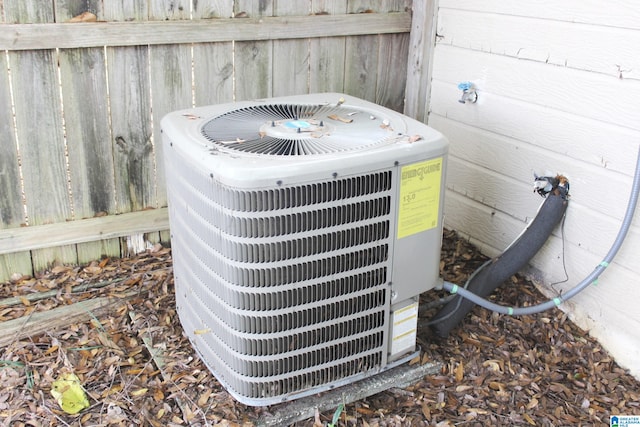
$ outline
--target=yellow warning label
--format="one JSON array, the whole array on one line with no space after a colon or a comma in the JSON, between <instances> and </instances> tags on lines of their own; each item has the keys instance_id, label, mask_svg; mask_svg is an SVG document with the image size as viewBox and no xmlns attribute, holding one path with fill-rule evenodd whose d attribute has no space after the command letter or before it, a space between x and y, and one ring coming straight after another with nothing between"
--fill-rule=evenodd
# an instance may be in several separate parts
<instances>
[{"instance_id":1,"label":"yellow warning label","mask_svg":"<svg viewBox=\"0 0 640 427\"><path fill-rule=\"evenodd\" d=\"M437 227L439 217L440 191L443 158L437 158L432 160L422 162L402 167L401 170L400 195L398 215L398 228L397 237L401 238Z\"/></svg>"}]
</instances>

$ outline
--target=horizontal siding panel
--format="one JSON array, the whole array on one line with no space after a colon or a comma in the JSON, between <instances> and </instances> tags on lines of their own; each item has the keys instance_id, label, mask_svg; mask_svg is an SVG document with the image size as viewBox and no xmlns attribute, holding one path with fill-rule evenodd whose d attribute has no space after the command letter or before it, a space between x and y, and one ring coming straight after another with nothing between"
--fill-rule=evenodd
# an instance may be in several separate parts
<instances>
[{"instance_id":1,"label":"horizontal siding panel","mask_svg":"<svg viewBox=\"0 0 640 427\"><path fill-rule=\"evenodd\" d=\"M505 213L522 221L530 221L535 214L539 205L543 199L531 191L532 186L522 182L518 182L503 174L471 163L451 154L449 159L446 185L448 189L493 209Z\"/></svg>"},{"instance_id":2,"label":"horizontal siding panel","mask_svg":"<svg viewBox=\"0 0 640 427\"><path fill-rule=\"evenodd\" d=\"M544 200L522 191L499 181L498 175L479 171L466 164L467 168L459 168L452 178L448 178L447 186L452 197L464 197L472 202L468 212L457 212L453 216L448 208L444 213L452 227L457 230L472 224L471 230L476 238L480 238L477 230L487 230L494 226L499 228L503 226L495 218L509 218L509 224L513 220L521 220L520 226L522 230L532 222ZM617 234L621 225L621 220L613 219L605 214L596 212L588 205L581 205L571 199L567 212L564 228L566 242L603 257ZM640 265L636 262L638 253L640 253L640 229L634 225L630 230L625 244L618 254L616 260L620 264L627 265L630 270L640 274ZM482 183L486 189L469 188L468 182ZM449 168L454 168L461 163L454 158L450 158ZM560 237L561 231L557 228L553 233ZM481 200L473 199L471 195L480 196ZM472 221L466 216L479 216ZM492 243L499 248L507 247ZM485 218L481 226L476 225ZM513 211L518 212L518 216L514 215ZM640 222L640 214L637 218ZM489 216L485 215L488 210Z\"/></svg>"},{"instance_id":3,"label":"horizontal siding panel","mask_svg":"<svg viewBox=\"0 0 640 427\"><path fill-rule=\"evenodd\" d=\"M445 200L445 227L453 229L466 238L488 256L495 257L500 255L520 234L526 226L522 223L509 216L499 213L492 217L490 209L455 193L448 191ZM562 259L564 251L566 261L566 267L569 278L568 282L553 286L558 291L567 290L591 272L602 259L603 254L593 254L578 246L563 242L558 229L549 238L537 254L530 260L530 264L542 275L545 283L553 283L566 279ZM581 260L577 263L570 260Z\"/></svg>"},{"instance_id":4,"label":"horizontal siding panel","mask_svg":"<svg viewBox=\"0 0 640 427\"><path fill-rule=\"evenodd\" d=\"M602 261L602 254L593 254L578 246L562 240L561 235L557 234L550 237L539 251L530 261L530 265L535 273L533 279L539 283L544 283L547 285L542 288L543 292L552 292L553 296L557 296L559 292L565 292L577 284L585 277L592 272L596 265ZM576 260L580 262L573 262Z\"/></svg>"},{"instance_id":5,"label":"horizontal siding panel","mask_svg":"<svg viewBox=\"0 0 640 427\"><path fill-rule=\"evenodd\" d=\"M486 52L606 74L618 78L640 79L640 57L637 52L640 41L640 31L609 27L596 26L564 21L533 19L522 17L447 9L440 11L438 22L439 43Z\"/></svg>"},{"instance_id":6,"label":"horizontal siding panel","mask_svg":"<svg viewBox=\"0 0 640 427\"><path fill-rule=\"evenodd\" d=\"M530 169L529 159L538 164L550 164L559 162L531 146L523 145L514 148L505 138L490 139L492 135L470 131L470 135L478 135L478 138L462 139L465 127L442 118L442 123L436 123L434 127L447 135L451 142L451 146L447 180L447 188L459 196L463 196L490 209L492 217L499 212L509 217L521 220L523 228L532 221L544 199L533 193L530 184L517 181L513 178ZM571 184L571 197L564 228L566 241L592 253L604 256L603 241L605 246L612 243L621 225L630 191L630 183L620 177L607 177L605 171L568 164L575 167L569 174ZM640 249L640 212L638 211L626 242L617 257L617 261L640 274L640 265L635 261ZM511 152L518 152L504 156L507 162L495 163L501 152ZM445 211L446 217L450 218L449 211ZM498 172L489 168L497 166ZM457 230L460 224L452 224Z\"/></svg>"},{"instance_id":7,"label":"horizontal siding panel","mask_svg":"<svg viewBox=\"0 0 640 427\"><path fill-rule=\"evenodd\" d=\"M622 224L622 220L616 220L605 215L594 214L589 207L576 204L570 204L565 223L565 233L567 242L574 244L585 250L598 256L603 259L613 242ZM616 264L623 266L640 275L640 265L637 261L640 250L640 228L632 225L624 243L615 259ZM636 214L635 224L640 224L640 215Z\"/></svg>"},{"instance_id":8,"label":"horizontal siding panel","mask_svg":"<svg viewBox=\"0 0 640 427\"><path fill-rule=\"evenodd\" d=\"M570 203L564 227L564 241L560 227L556 228L546 245L531 261L532 265L547 273L557 281L562 280L564 273L562 263L558 264L564 250L567 267L570 277L575 278L571 283L576 283L591 272L602 260L608 251L616 236L621 223L599 215L594 215L585 207ZM484 253L491 256L496 256L507 248L526 228L527 224L509 215L467 198L456 192L450 190L446 192L445 207L445 226L472 237ZM640 250L640 230L635 226L630 232L613 264L636 274L640 274L640 266L637 262L637 254ZM535 216L536 210L531 215Z\"/></svg>"},{"instance_id":9,"label":"horizontal siding panel","mask_svg":"<svg viewBox=\"0 0 640 427\"><path fill-rule=\"evenodd\" d=\"M521 232L526 225L521 221L485 205L472 200L448 189L445 196L445 226L472 238L472 243L476 244L481 251L490 256L495 256L502 252Z\"/></svg>"},{"instance_id":10,"label":"horizontal siding panel","mask_svg":"<svg viewBox=\"0 0 640 427\"><path fill-rule=\"evenodd\" d=\"M449 167L449 175L455 182L461 181L460 185L469 185L468 180L481 181L486 178L477 176L474 180L474 173L482 168L494 171L503 177L502 187L516 187L515 194L509 196L511 200L519 193L521 198L531 198L537 201L541 198L532 191L534 171L539 175L545 175L561 173L570 179L572 203L588 206L591 211L619 220L623 218L626 206L622 201L627 199L631 188L631 180L620 174L611 172L603 168L562 157L533 145L478 129L437 115L432 115L430 121L431 126L445 134L451 143L450 152L453 162L457 157L470 165L453 165ZM518 218L524 218L526 214L519 210L523 205L517 202L507 210ZM530 208L531 204L525 204L525 208ZM477 190L482 194L482 187Z\"/></svg>"},{"instance_id":11,"label":"horizontal siding panel","mask_svg":"<svg viewBox=\"0 0 640 427\"><path fill-rule=\"evenodd\" d=\"M608 170L623 173L632 177L635 168L636 148L640 139L640 131L586 118L579 115L558 111L543 105L537 105L491 93L480 92L477 104L459 104L460 93L456 84L440 81L434 81L432 87L429 124L433 125L440 115L479 129L529 143L558 156L553 157L561 165L572 158ZM460 138L466 138L463 133ZM531 173L528 167L526 173Z\"/></svg>"},{"instance_id":12,"label":"horizontal siding panel","mask_svg":"<svg viewBox=\"0 0 640 427\"><path fill-rule=\"evenodd\" d=\"M612 0L605 3L600 0L582 0L578 2L560 2L552 0L516 1L490 0L483 1L471 0L439 0L439 5L441 9L447 8L526 17L541 19L583 23L622 28L640 29L640 11L635 0Z\"/></svg>"},{"instance_id":13,"label":"horizontal siding panel","mask_svg":"<svg viewBox=\"0 0 640 427\"><path fill-rule=\"evenodd\" d=\"M604 345L615 345L613 340L607 341L606 334L602 334L602 330L611 330L611 325L625 325L625 330L633 327L629 325L640 323L637 314L637 310L629 301L640 299L640 288L627 286L631 283L637 283L637 273L632 271L617 263L612 263L599 278L597 283L586 288L580 293L561 306L567 312ZM564 283L542 288L543 292L549 297L554 297L561 293L565 293L584 279L600 263L607 248L603 248L603 254L594 255L577 247L565 246L565 254L567 258L581 259L583 263L577 264L567 263L567 271L569 279ZM543 271L541 275L548 284L565 279L565 272L561 270L562 264L555 259L556 271L552 274L548 274L551 270L548 263L539 262L562 252L562 242L558 239L551 239L532 261L532 265L536 271L536 275ZM623 360L619 358L625 353L618 351L615 359L624 366L630 366L637 363L637 352L634 360ZM631 333L626 342L637 342L637 337L633 337ZM636 370L635 375L640 374L640 370Z\"/></svg>"},{"instance_id":14,"label":"horizontal siding panel","mask_svg":"<svg viewBox=\"0 0 640 427\"><path fill-rule=\"evenodd\" d=\"M594 73L509 57L443 45L438 45L435 50L433 76L434 80L455 84L464 81L473 81L479 89L479 103L482 99L483 93L491 93L528 102L535 105L544 106L596 120L608 122L640 131L640 121L637 114L637 104L640 97L640 80L622 80Z\"/></svg>"},{"instance_id":15,"label":"horizontal siding panel","mask_svg":"<svg viewBox=\"0 0 640 427\"><path fill-rule=\"evenodd\" d=\"M453 200L447 202L445 206L446 225L453 229L466 233L498 250L504 250L533 220L543 200L526 212L529 216L525 221L480 202L468 198L454 189L449 189L446 196ZM566 245L571 245L602 259L613 242L621 226L621 222L592 211L589 207L570 202L567 211L564 227L564 240ZM615 262L640 275L640 266L637 262L637 255L640 251L640 229L632 226L623 246L617 256ZM525 194L515 195L516 201L504 199L502 203L509 203L513 205L530 201ZM583 259L567 252L568 263L579 265L584 263ZM562 229L558 226L553 233L556 239L562 237ZM596 264L592 264L584 275L588 274Z\"/></svg>"},{"instance_id":16,"label":"horizontal siding panel","mask_svg":"<svg viewBox=\"0 0 640 427\"><path fill-rule=\"evenodd\" d=\"M579 246L568 244L563 244L562 240L553 236L530 262L537 274L541 274L547 283L561 282L568 276L568 280L546 287L546 294L555 296L560 293L565 293L578 284L599 265L609 248L608 246L604 247L596 254L590 252ZM629 317L637 317L637 311L630 307L623 309L622 306L626 307L625 300L628 304L628 296L624 296L628 284L636 281L637 273L627 268L616 260L600 276L597 283L587 288L569 302L575 307L576 302L584 310L584 304L591 305L586 311L594 314L593 318L601 317L604 313L599 313L599 309L593 311L594 305L589 301L592 299L613 301L617 299L621 309L626 310ZM567 275L565 275L560 257L564 251L566 260L579 259L580 263L566 262ZM640 297L640 292L634 292L635 298Z\"/></svg>"}]
</instances>

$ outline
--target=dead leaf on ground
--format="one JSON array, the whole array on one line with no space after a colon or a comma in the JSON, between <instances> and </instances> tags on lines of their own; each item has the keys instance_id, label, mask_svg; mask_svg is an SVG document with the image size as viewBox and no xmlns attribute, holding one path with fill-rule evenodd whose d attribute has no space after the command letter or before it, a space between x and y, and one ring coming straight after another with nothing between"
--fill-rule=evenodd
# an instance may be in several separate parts
<instances>
[{"instance_id":1,"label":"dead leaf on ground","mask_svg":"<svg viewBox=\"0 0 640 427\"><path fill-rule=\"evenodd\" d=\"M211 425L246 426L278 409L278 405L264 408L246 406L234 401L200 361L183 332L176 312L170 249L158 246L135 257L118 259L105 258L83 266L58 266L34 277L21 277L0 285L0 298L18 297L20 303L1 307L0 322L102 296L124 295L135 290L135 298L101 317L16 341L0 350L0 424L33 425L34 416L41 425L152 425ZM440 361L448 368L437 375L428 376L404 390L397 388L345 405L346 426L557 425L600 425L608 423L610 414L640 415L640 384L619 366L594 339L571 323L567 315L557 310L531 316L515 317L496 315L477 306L447 340L437 340L422 326L417 332L422 354L413 363ZM451 230L445 230L440 263L443 279L460 284L487 259L474 246ZM56 371L73 366L92 403L77 416L63 414L50 392ZM495 293L499 301L512 306L533 305L545 299L530 282L517 275ZM309 427L329 424L336 408L296 423L294 427ZM54 290L53 295L43 299L22 301L22 296ZM425 304L443 296L438 290L420 295ZM149 349L163 358L165 377L158 370ZM101 286L76 292L78 283ZM420 310L420 317L427 320L434 312ZM147 336L151 347L142 341Z\"/></svg>"}]
</instances>

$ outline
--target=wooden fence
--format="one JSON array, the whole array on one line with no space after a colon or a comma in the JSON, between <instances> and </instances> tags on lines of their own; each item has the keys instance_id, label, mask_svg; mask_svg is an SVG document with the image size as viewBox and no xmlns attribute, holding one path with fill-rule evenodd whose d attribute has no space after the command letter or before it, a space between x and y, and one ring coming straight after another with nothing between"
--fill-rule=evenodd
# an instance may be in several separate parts
<instances>
[{"instance_id":1,"label":"wooden fence","mask_svg":"<svg viewBox=\"0 0 640 427\"><path fill-rule=\"evenodd\" d=\"M169 239L159 120L169 111L203 105L292 94L332 91L348 93L405 112L406 80L424 81L422 56L414 54L429 37L429 27L412 19L411 0L344 1L194 0L0 0L0 117L0 283L15 274L33 274L55 263L80 264L105 256L121 256L136 252L148 245ZM423 87L407 92L407 100L418 105L425 92ZM86 12L96 15L94 22L71 22L74 18ZM415 3L422 16L428 7Z\"/></svg>"}]
</instances>

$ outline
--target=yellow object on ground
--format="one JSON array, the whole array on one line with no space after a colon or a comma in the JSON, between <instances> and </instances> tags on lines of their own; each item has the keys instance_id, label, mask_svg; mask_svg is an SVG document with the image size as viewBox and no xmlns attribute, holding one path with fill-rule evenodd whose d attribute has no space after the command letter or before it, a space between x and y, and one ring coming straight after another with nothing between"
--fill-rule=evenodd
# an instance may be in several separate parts
<instances>
[{"instance_id":1,"label":"yellow object on ground","mask_svg":"<svg viewBox=\"0 0 640 427\"><path fill-rule=\"evenodd\" d=\"M70 372L60 373L59 378L52 383L51 394L55 398L62 409L69 414L76 414L82 410L90 406L88 399L84 390L83 389L77 376Z\"/></svg>"}]
</instances>

